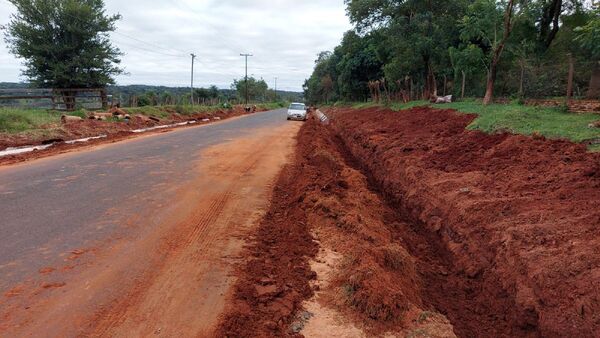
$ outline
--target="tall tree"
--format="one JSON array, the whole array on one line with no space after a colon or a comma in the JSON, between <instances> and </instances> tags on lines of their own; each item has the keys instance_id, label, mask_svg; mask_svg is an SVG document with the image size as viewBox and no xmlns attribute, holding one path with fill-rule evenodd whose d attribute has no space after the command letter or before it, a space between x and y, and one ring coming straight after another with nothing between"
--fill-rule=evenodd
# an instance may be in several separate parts
<instances>
[{"instance_id":1,"label":"tall tree","mask_svg":"<svg viewBox=\"0 0 600 338\"><path fill-rule=\"evenodd\" d=\"M508 0L504 7L504 16L503 33L499 42L494 45L491 58L486 87L486 92L482 103L486 105L492 103L494 89L497 73L498 65L501 59L501 56L513 28L516 0Z\"/></svg>"},{"instance_id":2,"label":"tall tree","mask_svg":"<svg viewBox=\"0 0 600 338\"><path fill-rule=\"evenodd\" d=\"M250 101L263 101L266 97L267 92L268 88L268 84L262 79L258 80L253 77L248 77L247 81L248 91L248 96ZM231 85L231 89L236 91L237 95L240 100L245 97L246 89L246 83L245 78L238 80L234 80L233 84Z\"/></svg>"},{"instance_id":3,"label":"tall tree","mask_svg":"<svg viewBox=\"0 0 600 338\"><path fill-rule=\"evenodd\" d=\"M66 88L89 88L104 87L115 82L113 77L124 72L119 66L121 53L109 40L109 32L115 31L115 22L121 19L120 15L107 15L103 0L8 0L17 8L17 12L11 16L11 20L5 27L5 40L13 54L24 59L26 68L23 73L33 84L39 87Z\"/></svg>"},{"instance_id":4,"label":"tall tree","mask_svg":"<svg viewBox=\"0 0 600 338\"><path fill-rule=\"evenodd\" d=\"M539 21L539 34L538 38L541 45L542 45L546 48L550 47L551 44L559 30L560 26L560 22L559 20L563 10L563 0L542 0L542 13L541 17Z\"/></svg>"},{"instance_id":5,"label":"tall tree","mask_svg":"<svg viewBox=\"0 0 600 338\"><path fill-rule=\"evenodd\" d=\"M427 0L418 1L394 0L346 0L348 14L352 22L356 24L357 31L361 33L384 30L386 34L380 34L377 38L387 45L383 47L389 60L379 55L385 65L386 80L391 83L404 79L406 75L413 75L424 86L424 96L437 95L437 82L436 78L440 71L450 67L448 48L458 40L458 35L456 21L464 13L466 2L462 0L439 1Z\"/></svg>"}]
</instances>

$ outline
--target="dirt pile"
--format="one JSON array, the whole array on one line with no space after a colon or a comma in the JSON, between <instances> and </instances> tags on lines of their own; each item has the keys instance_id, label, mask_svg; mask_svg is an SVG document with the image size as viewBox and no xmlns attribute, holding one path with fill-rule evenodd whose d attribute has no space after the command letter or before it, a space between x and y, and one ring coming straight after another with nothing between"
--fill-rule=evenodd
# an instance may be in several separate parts
<instances>
[{"instance_id":1,"label":"dirt pile","mask_svg":"<svg viewBox=\"0 0 600 338\"><path fill-rule=\"evenodd\" d=\"M306 181L298 174L312 175L302 171L303 160L309 153L309 149L300 147L295 156L295 164L287 165L283 170L274 189L271 206L261 223L254 239L247 252L248 260L239 272L239 280L236 285L233 302L224 316L217 335L231 337L282 336L290 333L289 326L302 300L312 295L312 290L308 282L316 277L308 263L308 259L317 253L317 245L313 240L308 228L305 210L296 206L302 203ZM299 138L305 140L307 131L303 129Z\"/></svg>"},{"instance_id":2,"label":"dirt pile","mask_svg":"<svg viewBox=\"0 0 600 338\"><path fill-rule=\"evenodd\" d=\"M459 336L592 336L600 332L600 294L596 285L600 277L600 154L586 153L586 147L565 141L556 141L505 134L489 135L464 129L475 117L450 111L416 108L400 112L379 109L330 111L333 127L347 149L397 211L410 219L418 239L425 239L430 248L409 246L408 254L420 259L433 255L435 264L448 271L420 271L426 303L447 315ZM402 229L397 236L407 239ZM395 263L384 255L384 261Z\"/></svg>"}]
</instances>

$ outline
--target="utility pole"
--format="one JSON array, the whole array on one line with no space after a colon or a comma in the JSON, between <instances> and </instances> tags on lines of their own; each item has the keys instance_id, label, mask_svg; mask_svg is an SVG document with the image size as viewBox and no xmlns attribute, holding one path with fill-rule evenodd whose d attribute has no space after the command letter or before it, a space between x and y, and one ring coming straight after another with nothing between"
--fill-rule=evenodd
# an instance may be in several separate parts
<instances>
[{"instance_id":1,"label":"utility pole","mask_svg":"<svg viewBox=\"0 0 600 338\"><path fill-rule=\"evenodd\" d=\"M240 54L240 56L245 57L245 103L247 107L248 105L249 98L248 87L248 57L254 56L251 54Z\"/></svg>"},{"instance_id":2,"label":"utility pole","mask_svg":"<svg viewBox=\"0 0 600 338\"><path fill-rule=\"evenodd\" d=\"M275 101L277 101L277 96L278 98L277 93L277 79L279 78L275 77L275 87L274 85L275 89L274 87L275 91Z\"/></svg>"},{"instance_id":3,"label":"utility pole","mask_svg":"<svg viewBox=\"0 0 600 338\"><path fill-rule=\"evenodd\" d=\"M194 60L196 57L196 55L192 53L190 54L192 58L191 73L191 102L192 108L194 105L194 87L193 83L194 77Z\"/></svg>"}]
</instances>

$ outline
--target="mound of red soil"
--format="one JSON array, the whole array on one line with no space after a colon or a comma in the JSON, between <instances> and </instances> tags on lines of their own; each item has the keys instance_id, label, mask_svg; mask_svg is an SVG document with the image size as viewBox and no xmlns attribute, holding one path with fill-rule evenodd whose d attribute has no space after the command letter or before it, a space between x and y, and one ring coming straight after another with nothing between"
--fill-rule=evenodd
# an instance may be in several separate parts
<instances>
[{"instance_id":1,"label":"mound of red soil","mask_svg":"<svg viewBox=\"0 0 600 338\"><path fill-rule=\"evenodd\" d=\"M250 261L240 269L233 302L225 314L217 336L295 336L302 328L300 309L301 302L314 294L309 282L316 277L307 262L315 257L318 246L336 252L342 259L325 291L316 286L324 305L346 315L372 336L392 332L404 335L421 333L433 337L453 337L452 328L445 317L435 312L433 307L425 306L422 297L423 283L417 271L428 271L433 274L445 271L431 255L425 254L417 260L407 251L406 246L420 247L426 252L432 252L426 241L418 237L401 215L391 208L373 191L369 189L368 179L359 170L352 168L355 164L328 129L316 120L309 120L299 132L295 160L284 169L276 185L270 210L260 226L256 237L249 250ZM313 242L313 233L320 243Z\"/></svg>"},{"instance_id":2,"label":"mound of red soil","mask_svg":"<svg viewBox=\"0 0 600 338\"><path fill-rule=\"evenodd\" d=\"M274 190L270 208L260 224L255 238L248 250L249 261L241 268L235 288L234 298L228 309L217 332L217 336L232 337L264 337L293 335L289 327L302 301L311 296L313 291L308 282L316 277L309 265L309 259L317 253L317 245L310 234L305 210L301 207L307 182L316 178L314 184L319 184L318 173L303 171L303 163L311 150L300 146L296 152L294 162L283 169ZM307 139L309 131L302 128L299 139Z\"/></svg>"},{"instance_id":3,"label":"mound of red soil","mask_svg":"<svg viewBox=\"0 0 600 338\"><path fill-rule=\"evenodd\" d=\"M459 336L596 336L600 330L600 291L597 286L600 276L600 154L587 154L585 146L563 141L504 134L490 135L464 129L475 117L459 114L453 111L416 108L399 112L377 109L332 111L332 125L347 148L391 204L421 227L415 231L434 245L438 244L441 261L447 264L449 271L436 275L424 272L426 302L448 316ZM418 255L420 248L413 248L411 254Z\"/></svg>"}]
</instances>

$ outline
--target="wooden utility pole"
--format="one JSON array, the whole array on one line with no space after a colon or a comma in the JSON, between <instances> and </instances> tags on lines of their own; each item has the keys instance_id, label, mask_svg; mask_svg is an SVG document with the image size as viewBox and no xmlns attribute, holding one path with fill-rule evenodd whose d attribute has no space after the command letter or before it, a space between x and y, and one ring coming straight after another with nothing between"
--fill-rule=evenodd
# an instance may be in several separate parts
<instances>
[{"instance_id":1,"label":"wooden utility pole","mask_svg":"<svg viewBox=\"0 0 600 338\"><path fill-rule=\"evenodd\" d=\"M571 53L568 54L569 66L568 78L567 89L567 97L566 95L567 105L571 102L571 101L573 93L573 87L574 67L574 62L573 57Z\"/></svg>"},{"instance_id":2,"label":"wooden utility pole","mask_svg":"<svg viewBox=\"0 0 600 338\"><path fill-rule=\"evenodd\" d=\"M191 102L192 108L194 105L194 87L193 83L194 77L194 60L196 57L196 55L192 53L193 54L190 54L192 58L191 73Z\"/></svg>"},{"instance_id":3,"label":"wooden utility pole","mask_svg":"<svg viewBox=\"0 0 600 338\"><path fill-rule=\"evenodd\" d=\"M248 106L249 99L248 86L248 57L254 56L251 54L240 54L240 56L245 57L245 105Z\"/></svg>"}]
</instances>

